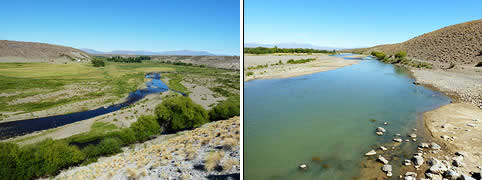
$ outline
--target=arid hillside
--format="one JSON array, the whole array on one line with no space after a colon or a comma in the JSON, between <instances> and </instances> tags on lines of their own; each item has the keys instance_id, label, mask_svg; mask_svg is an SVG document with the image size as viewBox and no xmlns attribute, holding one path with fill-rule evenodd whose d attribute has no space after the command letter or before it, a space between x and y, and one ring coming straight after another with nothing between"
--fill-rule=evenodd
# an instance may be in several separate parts
<instances>
[{"instance_id":1,"label":"arid hillside","mask_svg":"<svg viewBox=\"0 0 482 180\"><path fill-rule=\"evenodd\" d=\"M407 56L415 59L427 61L438 64L443 64L468 65L472 66L482 61L482 19L449 26L438 30L421 35L404 42L396 44L383 45L375 46L370 48L354 49L352 51L360 51L367 54L373 51L378 51L386 53L388 55L392 55L400 51L404 51L407 52Z\"/></svg>"},{"instance_id":2,"label":"arid hillside","mask_svg":"<svg viewBox=\"0 0 482 180\"><path fill-rule=\"evenodd\" d=\"M74 48L43 43L27 42L0 40L0 62L43 62L56 63L77 62L88 61L91 59L88 54L80 50Z\"/></svg>"}]
</instances>

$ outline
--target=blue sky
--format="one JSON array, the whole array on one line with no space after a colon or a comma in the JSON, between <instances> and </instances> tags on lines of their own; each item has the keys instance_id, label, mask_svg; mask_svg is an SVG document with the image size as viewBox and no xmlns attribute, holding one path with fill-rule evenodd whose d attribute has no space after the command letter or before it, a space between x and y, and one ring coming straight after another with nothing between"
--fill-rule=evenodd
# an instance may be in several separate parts
<instances>
[{"instance_id":1,"label":"blue sky","mask_svg":"<svg viewBox=\"0 0 482 180\"><path fill-rule=\"evenodd\" d=\"M88 1L72 1L34 0L30 1L17 0L0 2L0 39L22 41L41 42L69 46L77 48L89 48L102 51L121 50L143 50L154 51L187 50L208 51L216 54L233 55L239 55L240 51L240 3L236 0L168 0L110 1L106 0Z\"/></svg>"},{"instance_id":2,"label":"blue sky","mask_svg":"<svg viewBox=\"0 0 482 180\"><path fill-rule=\"evenodd\" d=\"M244 43L262 43L266 44L287 43L307 43L320 46L343 47L364 47L382 44L402 42L414 37L446 26L482 18L482 0L460 1L448 0L419 0L415 1L409 0L400 1L384 0L380 1L342 0L325 1L321 0L288 0L284 1L270 0L244 0L244 12L245 30Z\"/></svg>"}]
</instances>

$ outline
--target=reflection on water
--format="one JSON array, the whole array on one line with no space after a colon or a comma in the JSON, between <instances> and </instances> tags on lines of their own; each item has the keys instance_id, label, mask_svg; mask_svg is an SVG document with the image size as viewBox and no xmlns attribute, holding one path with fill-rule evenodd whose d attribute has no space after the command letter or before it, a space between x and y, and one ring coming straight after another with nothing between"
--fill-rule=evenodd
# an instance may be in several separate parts
<instances>
[{"instance_id":1,"label":"reflection on water","mask_svg":"<svg viewBox=\"0 0 482 180\"><path fill-rule=\"evenodd\" d=\"M391 141L395 134L399 133L405 137L416 125L417 116L421 113L449 103L450 99L442 94L413 84L413 79L402 69L374 60L364 60L357 64L329 71L285 79L252 80L244 84L244 157L245 178L250 179L350 179L359 175L365 153ZM382 125L387 131L384 136L375 136L375 128ZM401 143L400 149L415 149L415 143ZM299 164L308 164L308 170L298 170ZM401 153L397 159L405 158L409 153ZM382 122L389 122L385 127ZM398 173L395 167L394 174Z\"/></svg>"},{"instance_id":2,"label":"reflection on water","mask_svg":"<svg viewBox=\"0 0 482 180\"><path fill-rule=\"evenodd\" d=\"M145 76L151 79L151 81L146 83L147 88L138 90L130 93L125 102L118 104L86 111L62 115L58 115L46 117L17 121L2 123L0 123L0 139L4 139L12 137L26 134L42 130L53 128L64 125L87 119L97 116L105 114L116 111L122 108L130 105L140 100L146 96L150 94L158 93L163 92L169 90L166 84L161 81L159 73L150 73Z\"/></svg>"}]
</instances>

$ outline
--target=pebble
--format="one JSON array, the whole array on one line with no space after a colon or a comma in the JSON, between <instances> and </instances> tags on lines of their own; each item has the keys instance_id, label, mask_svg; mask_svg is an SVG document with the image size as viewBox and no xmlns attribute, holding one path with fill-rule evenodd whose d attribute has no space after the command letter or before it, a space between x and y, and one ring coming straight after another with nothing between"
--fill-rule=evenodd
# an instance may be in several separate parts
<instances>
[{"instance_id":1,"label":"pebble","mask_svg":"<svg viewBox=\"0 0 482 180\"><path fill-rule=\"evenodd\" d=\"M371 156L376 154L376 151L374 150L372 150L368 152L364 155L368 156Z\"/></svg>"},{"instance_id":2,"label":"pebble","mask_svg":"<svg viewBox=\"0 0 482 180\"><path fill-rule=\"evenodd\" d=\"M378 132L383 132L383 133L387 131L382 127L379 127L375 130Z\"/></svg>"}]
</instances>

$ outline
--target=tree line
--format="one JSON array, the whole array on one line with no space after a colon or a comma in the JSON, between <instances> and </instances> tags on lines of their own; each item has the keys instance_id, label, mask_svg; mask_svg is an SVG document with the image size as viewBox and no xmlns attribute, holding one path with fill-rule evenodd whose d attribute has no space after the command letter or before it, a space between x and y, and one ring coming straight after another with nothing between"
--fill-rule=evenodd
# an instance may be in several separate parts
<instances>
[{"instance_id":1,"label":"tree line","mask_svg":"<svg viewBox=\"0 0 482 180\"><path fill-rule=\"evenodd\" d=\"M244 48L244 53L253 54L263 54L282 53L335 53L335 50L331 51L325 50L312 49L306 48L279 48L275 46L275 47L272 48L262 47L251 48L247 47Z\"/></svg>"}]
</instances>

